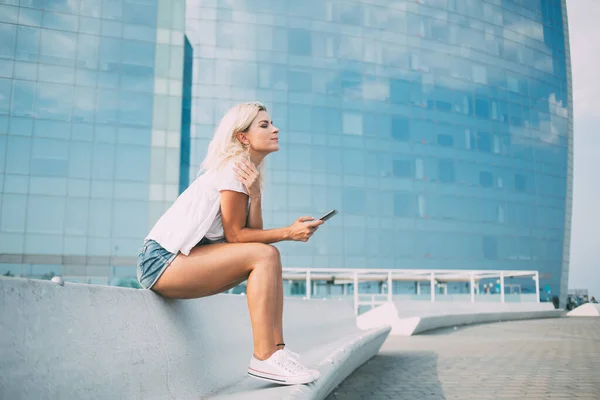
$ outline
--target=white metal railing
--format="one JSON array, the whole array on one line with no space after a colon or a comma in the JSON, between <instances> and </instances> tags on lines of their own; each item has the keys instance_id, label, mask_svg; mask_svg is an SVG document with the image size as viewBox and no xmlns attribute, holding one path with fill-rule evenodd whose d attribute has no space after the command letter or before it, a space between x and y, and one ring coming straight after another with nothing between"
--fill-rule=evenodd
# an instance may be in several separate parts
<instances>
[{"instance_id":1,"label":"white metal railing","mask_svg":"<svg viewBox=\"0 0 600 400\"><path fill-rule=\"evenodd\" d=\"M505 278L514 277L531 277L535 282L536 301L539 302L539 271L491 270L436 270L414 269L360 269L338 268L283 268L283 279L288 280L306 280L306 298L310 299L312 294L312 281L331 281L335 284L352 284L355 314L357 315L360 305L369 305L373 307L387 302L391 302L393 297L393 281L417 282L417 295L420 295L421 282L428 282L430 287L430 302L436 302L436 285L441 285L447 295L447 282L470 282L470 302L475 303L475 293L480 294L479 283L480 279L489 279L498 278L500 285L500 302L505 304ZM387 293L377 294L368 294L367 300L362 300L359 290L359 283L364 281L375 282L387 282Z\"/></svg>"}]
</instances>

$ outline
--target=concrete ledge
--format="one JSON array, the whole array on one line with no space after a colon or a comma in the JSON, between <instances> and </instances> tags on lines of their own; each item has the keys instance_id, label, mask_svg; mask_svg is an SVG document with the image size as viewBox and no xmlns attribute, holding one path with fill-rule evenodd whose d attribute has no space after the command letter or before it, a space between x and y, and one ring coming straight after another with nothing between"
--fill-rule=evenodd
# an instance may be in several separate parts
<instances>
[{"instance_id":1,"label":"concrete ledge","mask_svg":"<svg viewBox=\"0 0 600 400\"><path fill-rule=\"evenodd\" d=\"M221 295L191 300L172 300L163 298L152 291L67 283L63 286L47 281L12 278L0 278L0 391L0 398L13 399L50 398L73 399L91 398L100 399L190 399L207 398L226 393L234 388L246 388L248 362L252 354L252 334L245 296ZM322 398L359 365L376 354L389 332L389 327L364 332L357 327L352 304L344 301L286 299L284 318L285 341L291 349L301 354L303 363L322 372L322 379L309 387L289 386L285 398ZM271 389L259 380L255 392L244 392L243 399L262 398Z\"/></svg>"},{"instance_id":2,"label":"concrete ledge","mask_svg":"<svg viewBox=\"0 0 600 400\"><path fill-rule=\"evenodd\" d=\"M378 353L381 346L388 336L391 327L382 327L357 334L349 335L327 345L316 348L303 355L302 361L309 360L311 365L316 365L321 374L321 378L313 383L306 385L285 386L273 385L248 378L229 388L210 397L210 399L227 400L236 400L255 399L266 400L297 399L307 399L322 400L346 378L355 370ZM319 359L318 364L313 361Z\"/></svg>"},{"instance_id":3,"label":"concrete ledge","mask_svg":"<svg viewBox=\"0 0 600 400\"><path fill-rule=\"evenodd\" d=\"M513 311L475 312L467 312L453 313L449 311L436 314L432 313L423 316L399 317L395 303L388 303L361 315L357 319L357 325L362 329L372 329L378 326L385 325L391 325L391 330L390 335L409 336L435 329L463 325L503 321L529 319L552 318L560 317L565 315L564 310L547 309L537 310L532 309L521 311L514 310L513 305Z\"/></svg>"},{"instance_id":4,"label":"concrete ledge","mask_svg":"<svg viewBox=\"0 0 600 400\"><path fill-rule=\"evenodd\" d=\"M566 316L573 317L583 316L588 317L596 317L600 316L600 304L590 303L586 303L568 312Z\"/></svg>"}]
</instances>

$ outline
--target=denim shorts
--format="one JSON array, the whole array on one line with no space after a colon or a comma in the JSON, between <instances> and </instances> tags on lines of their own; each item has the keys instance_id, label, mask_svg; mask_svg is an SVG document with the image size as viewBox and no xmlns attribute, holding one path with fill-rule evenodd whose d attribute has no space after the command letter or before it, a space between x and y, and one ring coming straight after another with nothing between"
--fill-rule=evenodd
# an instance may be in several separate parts
<instances>
[{"instance_id":1,"label":"denim shorts","mask_svg":"<svg viewBox=\"0 0 600 400\"><path fill-rule=\"evenodd\" d=\"M151 289L154 284L174 259L178 255L168 251L155 241L150 239L150 240L145 241L138 256L137 273L137 278L141 286L145 289Z\"/></svg>"}]
</instances>

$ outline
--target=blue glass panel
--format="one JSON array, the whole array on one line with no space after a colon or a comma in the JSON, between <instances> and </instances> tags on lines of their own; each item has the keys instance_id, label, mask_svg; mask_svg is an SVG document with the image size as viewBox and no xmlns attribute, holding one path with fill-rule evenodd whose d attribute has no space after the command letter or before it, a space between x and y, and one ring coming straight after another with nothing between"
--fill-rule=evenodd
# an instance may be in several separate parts
<instances>
[{"instance_id":1,"label":"blue glass panel","mask_svg":"<svg viewBox=\"0 0 600 400\"><path fill-rule=\"evenodd\" d=\"M63 140L37 138L33 138L33 142L31 164L31 175L62 177L67 175L68 142Z\"/></svg>"},{"instance_id":2,"label":"blue glass panel","mask_svg":"<svg viewBox=\"0 0 600 400\"><path fill-rule=\"evenodd\" d=\"M75 65L77 36L75 33L61 32L43 29L41 30L40 53L40 61L50 64L71 66Z\"/></svg>"},{"instance_id":3,"label":"blue glass panel","mask_svg":"<svg viewBox=\"0 0 600 400\"><path fill-rule=\"evenodd\" d=\"M92 17L100 17L102 13L102 3L95 0L80 0L81 3L80 10L81 15ZM84 26L84 24L81 25Z\"/></svg>"},{"instance_id":4,"label":"blue glass panel","mask_svg":"<svg viewBox=\"0 0 600 400\"><path fill-rule=\"evenodd\" d=\"M15 23L17 23L18 19L18 16L19 8L8 5L4 5L0 4L0 22Z\"/></svg>"},{"instance_id":5,"label":"blue glass panel","mask_svg":"<svg viewBox=\"0 0 600 400\"><path fill-rule=\"evenodd\" d=\"M120 71L121 53L121 40L113 38L102 37L100 38L99 57L99 68L104 71L118 72Z\"/></svg>"},{"instance_id":6,"label":"blue glass panel","mask_svg":"<svg viewBox=\"0 0 600 400\"><path fill-rule=\"evenodd\" d=\"M39 46L40 42L40 29L32 27L19 26L17 27L16 50L15 55L16 59L28 61L37 61L40 48Z\"/></svg>"},{"instance_id":7,"label":"blue glass panel","mask_svg":"<svg viewBox=\"0 0 600 400\"><path fill-rule=\"evenodd\" d=\"M70 119L70 115L72 104L73 86L38 83L36 92L35 107L36 116L39 118L66 120Z\"/></svg>"},{"instance_id":8,"label":"blue glass panel","mask_svg":"<svg viewBox=\"0 0 600 400\"><path fill-rule=\"evenodd\" d=\"M526 179L524 175L522 174L516 173L514 176L514 187L516 191L522 192L526 191L527 187Z\"/></svg>"},{"instance_id":9,"label":"blue glass panel","mask_svg":"<svg viewBox=\"0 0 600 400\"><path fill-rule=\"evenodd\" d=\"M366 195L364 189L354 188L344 188L342 193L343 207L342 205L344 214L356 214L361 215L365 214L366 210Z\"/></svg>"},{"instance_id":10,"label":"blue glass panel","mask_svg":"<svg viewBox=\"0 0 600 400\"><path fill-rule=\"evenodd\" d=\"M397 117L392 119L392 138L396 140L405 142L410 140L410 134L411 130L410 124L410 120L406 118L401 118Z\"/></svg>"},{"instance_id":11,"label":"blue glass panel","mask_svg":"<svg viewBox=\"0 0 600 400\"><path fill-rule=\"evenodd\" d=\"M480 171L479 176L479 182L482 187L493 187L494 184L493 175L491 172L485 171Z\"/></svg>"},{"instance_id":12,"label":"blue glass panel","mask_svg":"<svg viewBox=\"0 0 600 400\"><path fill-rule=\"evenodd\" d=\"M114 177L115 151L114 145L108 144L95 144L93 148L93 158L92 177L100 179L112 180Z\"/></svg>"},{"instance_id":13,"label":"blue glass panel","mask_svg":"<svg viewBox=\"0 0 600 400\"><path fill-rule=\"evenodd\" d=\"M97 18L92 18L80 17L80 25L79 32L82 33L92 34L96 35L100 35L101 31L101 20Z\"/></svg>"},{"instance_id":14,"label":"blue glass panel","mask_svg":"<svg viewBox=\"0 0 600 400\"><path fill-rule=\"evenodd\" d=\"M0 113L8 113L10 108L11 90L11 81L8 79L0 79Z\"/></svg>"},{"instance_id":15,"label":"blue glass panel","mask_svg":"<svg viewBox=\"0 0 600 400\"><path fill-rule=\"evenodd\" d=\"M415 201L415 196L411 193L406 193L398 192L394 194L394 204L393 208L395 216L404 217L411 217L416 214Z\"/></svg>"},{"instance_id":16,"label":"blue glass panel","mask_svg":"<svg viewBox=\"0 0 600 400\"><path fill-rule=\"evenodd\" d=\"M9 136L7 142L6 162L5 171L8 173L16 173L25 174L29 173L29 163L31 156L31 139L27 137L17 137Z\"/></svg>"},{"instance_id":17,"label":"blue glass panel","mask_svg":"<svg viewBox=\"0 0 600 400\"><path fill-rule=\"evenodd\" d=\"M118 92L104 89L98 89L96 99L96 107L95 111L96 113L96 122L101 123L110 123L117 122L117 110L119 105L119 101Z\"/></svg>"},{"instance_id":18,"label":"blue glass panel","mask_svg":"<svg viewBox=\"0 0 600 400\"><path fill-rule=\"evenodd\" d=\"M407 178L413 176L412 169L413 161L409 159L395 159L393 162L393 172L394 176L398 177Z\"/></svg>"},{"instance_id":19,"label":"blue glass panel","mask_svg":"<svg viewBox=\"0 0 600 400\"><path fill-rule=\"evenodd\" d=\"M7 136L3 135L0 135L0 173L4 173L5 165L6 152L7 144L6 145L7 140ZM0 193L2 193L1 187L0 189ZM1 179L0 179L1 182L3 180Z\"/></svg>"},{"instance_id":20,"label":"blue glass panel","mask_svg":"<svg viewBox=\"0 0 600 400\"><path fill-rule=\"evenodd\" d=\"M115 203L113 215L113 224L112 232L114 236L123 237L140 238L147 234L145 227L148 222L148 207L146 202L117 200Z\"/></svg>"},{"instance_id":21,"label":"blue glass panel","mask_svg":"<svg viewBox=\"0 0 600 400\"><path fill-rule=\"evenodd\" d=\"M79 12L80 4L80 0L44 0L44 8L48 10L52 10L61 12L65 13L76 14Z\"/></svg>"},{"instance_id":22,"label":"blue glass panel","mask_svg":"<svg viewBox=\"0 0 600 400\"><path fill-rule=\"evenodd\" d=\"M77 32L78 28L78 17L75 15L71 15L46 11L43 13L42 24L43 27L58 30L62 30L66 31Z\"/></svg>"},{"instance_id":23,"label":"blue glass panel","mask_svg":"<svg viewBox=\"0 0 600 400\"><path fill-rule=\"evenodd\" d=\"M4 194L1 206L0 225L0 232L7 232L16 233L25 231L25 223L27 208L27 196L18 194Z\"/></svg>"},{"instance_id":24,"label":"blue glass panel","mask_svg":"<svg viewBox=\"0 0 600 400\"><path fill-rule=\"evenodd\" d=\"M138 24L152 26L156 26L156 12L157 14L156 2L148 2L145 4L138 2L124 2L123 7L123 21L129 24Z\"/></svg>"},{"instance_id":25,"label":"blue glass panel","mask_svg":"<svg viewBox=\"0 0 600 400\"><path fill-rule=\"evenodd\" d=\"M152 126L153 94L121 92L118 113L118 121L124 123L139 126Z\"/></svg>"},{"instance_id":26,"label":"blue glass panel","mask_svg":"<svg viewBox=\"0 0 600 400\"><path fill-rule=\"evenodd\" d=\"M312 50L312 37L311 32L303 29L290 29L288 32L288 48L291 54L302 55L310 55Z\"/></svg>"},{"instance_id":27,"label":"blue glass panel","mask_svg":"<svg viewBox=\"0 0 600 400\"><path fill-rule=\"evenodd\" d=\"M454 143L454 139L452 135L446 134L438 134L437 137L437 141L441 146L448 147L452 147Z\"/></svg>"},{"instance_id":28,"label":"blue glass panel","mask_svg":"<svg viewBox=\"0 0 600 400\"><path fill-rule=\"evenodd\" d=\"M90 68L94 69L98 67L99 52L99 48L100 38L96 36L86 35L82 34L78 35L77 50L77 67Z\"/></svg>"},{"instance_id":29,"label":"blue glass panel","mask_svg":"<svg viewBox=\"0 0 600 400\"><path fill-rule=\"evenodd\" d=\"M135 146L120 145L117 149L116 156L116 179L147 182L149 180L150 162L150 152L146 148Z\"/></svg>"},{"instance_id":30,"label":"blue glass panel","mask_svg":"<svg viewBox=\"0 0 600 400\"><path fill-rule=\"evenodd\" d=\"M68 168L68 176L75 178L91 178L92 152L92 144L83 142L71 142L69 147Z\"/></svg>"},{"instance_id":31,"label":"blue glass panel","mask_svg":"<svg viewBox=\"0 0 600 400\"><path fill-rule=\"evenodd\" d=\"M102 18L108 19L121 20L122 16L122 12L123 2L122 0L103 0L102 5Z\"/></svg>"},{"instance_id":32,"label":"blue glass panel","mask_svg":"<svg viewBox=\"0 0 600 400\"><path fill-rule=\"evenodd\" d=\"M16 34L17 30L15 25L11 24L4 23L0 23L0 57L12 58L14 56L16 41Z\"/></svg>"},{"instance_id":33,"label":"blue glass panel","mask_svg":"<svg viewBox=\"0 0 600 400\"><path fill-rule=\"evenodd\" d=\"M89 208L95 211L89 214L89 220L88 235L95 237L109 237L111 230L111 201L104 199L90 199Z\"/></svg>"},{"instance_id":34,"label":"blue glass panel","mask_svg":"<svg viewBox=\"0 0 600 400\"><path fill-rule=\"evenodd\" d=\"M455 182L455 174L454 161L447 159L440 159L438 166L438 177L441 182Z\"/></svg>"},{"instance_id":35,"label":"blue glass panel","mask_svg":"<svg viewBox=\"0 0 600 400\"><path fill-rule=\"evenodd\" d=\"M14 62L11 60L4 59L0 59L0 78L9 78L13 77L13 72Z\"/></svg>"}]
</instances>

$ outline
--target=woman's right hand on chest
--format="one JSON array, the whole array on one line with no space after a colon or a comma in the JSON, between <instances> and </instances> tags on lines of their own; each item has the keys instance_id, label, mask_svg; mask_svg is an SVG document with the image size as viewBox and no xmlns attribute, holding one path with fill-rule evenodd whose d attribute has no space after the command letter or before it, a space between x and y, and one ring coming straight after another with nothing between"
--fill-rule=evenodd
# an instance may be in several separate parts
<instances>
[{"instance_id":1,"label":"woman's right hand on chest","mask_svg":"<svg viewBox=\"0 0 600 400\"><path fill-rule=\"evenodd\" d=\"M309 216L304 216L297 219L289 228L290 231L289 236L289 240L307 242L308 240L314 233L318 228L318 227L325 222L321 220L314 220L314 218Z\"/></svg>"}]
</instances>

